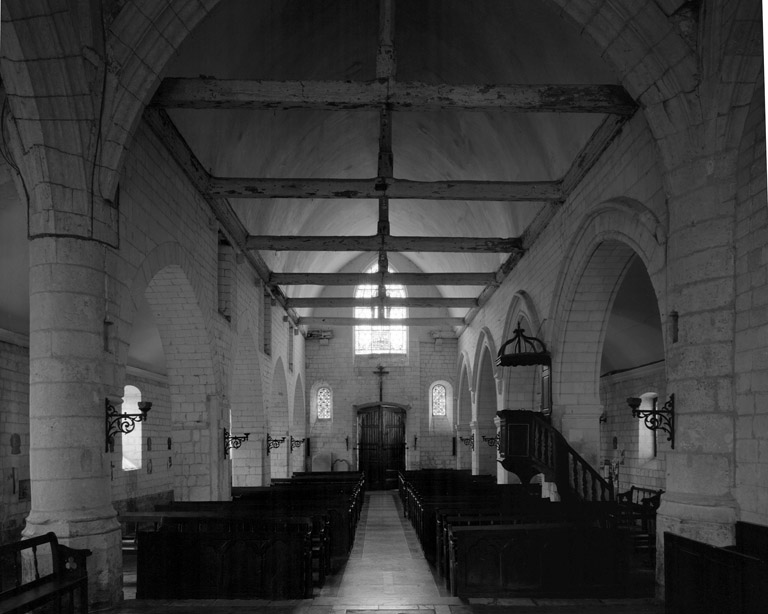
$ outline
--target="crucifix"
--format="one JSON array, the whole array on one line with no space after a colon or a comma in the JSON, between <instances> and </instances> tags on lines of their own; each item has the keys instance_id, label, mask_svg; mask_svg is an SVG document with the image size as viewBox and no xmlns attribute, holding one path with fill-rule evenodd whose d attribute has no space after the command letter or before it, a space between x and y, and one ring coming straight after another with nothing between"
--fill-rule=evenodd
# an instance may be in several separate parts
<instances>
[{"instance_id":1,"label":"crucifix","mask_svg":"<svg viewBox=\"0 0 768 614\"><path fill-rule=\"evenodd\" d=\"M379 399L380 403L383 402L383 379L385 375L389 374L389 372L384 370L384 368L382 365L378 365L377 370L372 373L376 374L379 378Z\"/></svg>"}]
</instances>

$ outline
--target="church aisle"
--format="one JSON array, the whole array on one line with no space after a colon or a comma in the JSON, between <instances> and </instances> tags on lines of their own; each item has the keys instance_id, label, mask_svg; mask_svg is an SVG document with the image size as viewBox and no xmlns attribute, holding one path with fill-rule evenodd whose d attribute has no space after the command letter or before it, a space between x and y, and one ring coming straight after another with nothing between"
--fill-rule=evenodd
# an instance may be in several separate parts
<instances>
[{"instance_id":1,"label":"church aisle","mask_svg":"<svg viewBox=\"0 0 768 614\"><path fill-rule=\"evenodd\" d=\"M353 548L348 561L341 571L326 579L325 587L316 591L314 599L273 601L261 600L213 600L139 601L129 598L118 608L111 611L117 614L255 614L261 612L272 614L365 614L376 609L385 614L554 614L664 614L663 604L650 599L620 599L614 600L584 599L476 598L468 600L452 597L424 559L415 531L404 517L396 491L374 491L367 493Z\"/></svg>"},{"instance_id":2,"label":"church aisle","mask_svg":"<svg viewBox=\"0 0 768 614\"><path fill-rule=\"evenodd\" d=\"M354 606L402 606L418 604L461 604L461 599L451 596L434 578L430 567L423 556L414 530L403 517L396 491L376 491L367 493L366 502L356 535L355 544L337 585L332 580L321 591L315 602Z\"/></svg>"}]
</instances>

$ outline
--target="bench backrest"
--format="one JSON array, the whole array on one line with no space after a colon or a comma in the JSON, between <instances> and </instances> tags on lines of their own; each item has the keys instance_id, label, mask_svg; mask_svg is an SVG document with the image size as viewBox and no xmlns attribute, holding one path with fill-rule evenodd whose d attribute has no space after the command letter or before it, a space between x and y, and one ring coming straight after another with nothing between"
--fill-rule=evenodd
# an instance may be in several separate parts
<instances>
[{"instance_id":1,"label":"bench backrest","mask_svg":"<svg viewBox=\"0 0 768 614\"><path fill-rule=\"evenodd\" d=\"M0 546L0 598L20 593L46 581L52 576L60 575L62 568L62 563L59 559L58 541L54 533L50 532L45 534Z\"/></svg>"}]
</instances>

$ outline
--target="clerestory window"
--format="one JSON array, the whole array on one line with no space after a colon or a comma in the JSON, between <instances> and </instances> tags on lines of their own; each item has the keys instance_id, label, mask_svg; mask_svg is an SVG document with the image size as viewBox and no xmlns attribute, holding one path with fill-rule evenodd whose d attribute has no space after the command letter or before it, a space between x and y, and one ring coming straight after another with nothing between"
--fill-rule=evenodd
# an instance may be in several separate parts
<instances>
[{"instance_id":1,"label":"clerestory window","mask_svg":"<svg viewBox=\"0 0 768 614\"><path fill-rule=\"evenodd\" d=\"M407 326L394 324L363 324L355 326L355 354L407 354ZM355 298L378 298L379 286L370 284L357 286L355 292ZM355 318L380 319L380 307L374 307L356 307L354 312ZM385 307L383 315L383 320L399 320L407 317L407 309L403 307ZM387 296L391 298L407 298L404 286L397 284L387 284L385 288ZM373 273L378 271L378 264L373 264L365 273Z\"/></svg>"}]
</instances>

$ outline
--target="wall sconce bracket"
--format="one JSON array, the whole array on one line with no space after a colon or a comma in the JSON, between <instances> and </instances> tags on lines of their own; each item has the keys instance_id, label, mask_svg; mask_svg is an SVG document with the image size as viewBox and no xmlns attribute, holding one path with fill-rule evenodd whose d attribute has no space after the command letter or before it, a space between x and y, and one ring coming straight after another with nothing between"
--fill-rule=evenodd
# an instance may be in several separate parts
<instances>
[{"instance_id":1,"label":"wall sconce bracket","mask_svg":"<svg viewBox=\"0 0 768 614\"><path fill-rule=\"evenodd\" d=\"M306 438L301 438L299 439L292 436L290 436L290 445L289 452L293 453L293 450L299 448L306 440Z\"/></svg>"},{"instance_id":2,"label":"wall sconce bracket","mask_svg":"<svg viewBox=\"0 0 768 614\"><path fill-rule=\"evenodd\" d=\"M241 436L232 435L224 428L224 454L227 458L229 449L236 449L240 448L243 442L248 440L250 433L245 433Z\"/></svg>"},{"instance_id":3,"label":"wall sconce bracket","mask_svg":"<svg viewBox=\"0 0 768 614\"><path fill-rule=\"evenodd\" d=\"M270 455L270 450L279 448L285 441L286 437L284 436L280 438L272 438L268 432L267 437L267 455Z\"/></svg>"},{"instance_id":4,"label":"wall sconce bracket","mask_svg":"<svg viewBox=\"0 0 768 614\"><path fill-rule=\"evenodd\" d=\"M671 393L668 400L660 409L642 410L639 408L643 400L637 397L627 397L627 403L632 409L632 416L638 418L643 419L646 427L652 431L660 430L664 432L668 435L667 440L671 442L671 448L674 449L674 403L675 395Z\"/></svg>"},{"instance_id":5,"label":"wall sconce bracket","mask_svg":"<svg viewBox=\"0 0 768 614\"><path fill-rule=\"evenodd\" d=\"M491 437L483 435L481 436L482 440L487 443L489 447L495 447L499 450L499 436Z\"/></svg>"},{"instance_id":6,"label":"wall sconce bracket","mask_svg":"<svg viewBox=\"0 0 768 614\"><path fill-rule=\"evenodd\" d=\"M459 436L459 440L465 445L470 446L471 450L474 451L475 447L475 442L474 433L473 433L468 437L463 437Z\"/></svg>"},{"instance_id":7,"label":"wall sconce bracket","mask_svg":"<svg viewBox=\"0 0 768 614\"><path fill-rule=\"evenodd\" d=\"M117 433L128 434L132 432L138 422L145 422L147 418L147 414L152 407L152 403L147 401L139 402L138 406L140 413L135 414L123 413L119 413L109 398L105 398L106 420L106 437L105 452L109 452L110 448L114 441L114 437Z\"/></svg>"}]
</instances>

